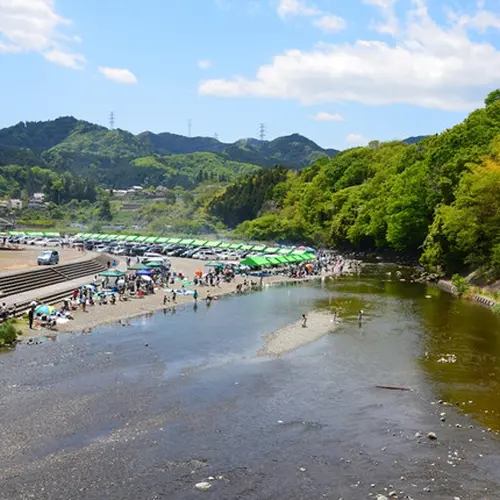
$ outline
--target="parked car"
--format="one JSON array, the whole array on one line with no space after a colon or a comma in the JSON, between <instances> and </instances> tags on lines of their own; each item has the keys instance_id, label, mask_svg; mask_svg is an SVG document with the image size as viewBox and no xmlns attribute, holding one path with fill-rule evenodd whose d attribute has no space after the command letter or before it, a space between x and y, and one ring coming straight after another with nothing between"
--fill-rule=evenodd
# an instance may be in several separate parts
<instances>
[{"instance_id":1,"label":"parked car","mask_svg":"<svg viewBox=\"0 0 500 500\"><path fill-rule=\"evenodd\" d=\"M59 263L59 255L58 251L54 250L46 250L41 253L38 257L38 265L54 265Z\"/></svg>"}]
</instances>

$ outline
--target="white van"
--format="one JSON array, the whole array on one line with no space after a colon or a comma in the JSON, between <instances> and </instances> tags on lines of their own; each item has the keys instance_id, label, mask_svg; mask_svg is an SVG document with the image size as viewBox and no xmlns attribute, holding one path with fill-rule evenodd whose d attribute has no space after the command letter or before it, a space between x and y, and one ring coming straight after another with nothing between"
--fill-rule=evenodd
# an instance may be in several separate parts
<instances>
[{"instance_id":1,"label":"white van","mask_svg":"<svg viewBox=\"0 0 500 500\"><path fill-rule=\"evenodd\" d=\"M169 258L157 253L156 253L149 252L145 253L141 260L141 262L145 264L149 262L162 262L165 267L170 267L171 263Z\"/></svg>"}]
</instances>

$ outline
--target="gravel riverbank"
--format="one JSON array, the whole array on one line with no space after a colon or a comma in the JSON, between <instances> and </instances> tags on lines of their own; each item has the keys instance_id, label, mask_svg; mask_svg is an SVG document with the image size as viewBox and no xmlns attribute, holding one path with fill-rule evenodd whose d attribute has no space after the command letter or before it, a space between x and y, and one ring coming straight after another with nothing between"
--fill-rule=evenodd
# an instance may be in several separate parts
<instances>
[{"instance_id":1,"label":"gravel riverbank","mask_svg":"<svg viewBox=\"0 0 500 500\"><path fill-rule=\"evenodd\" d=\"M307 326L303 327L301 319L282 328L272 333L266 337L264 347L256 353L259 356L280 356L318 339L337 328L337 324L333 320L333 315L325 313L313 311L307 314Z\"/></svg>"}]
</instances>

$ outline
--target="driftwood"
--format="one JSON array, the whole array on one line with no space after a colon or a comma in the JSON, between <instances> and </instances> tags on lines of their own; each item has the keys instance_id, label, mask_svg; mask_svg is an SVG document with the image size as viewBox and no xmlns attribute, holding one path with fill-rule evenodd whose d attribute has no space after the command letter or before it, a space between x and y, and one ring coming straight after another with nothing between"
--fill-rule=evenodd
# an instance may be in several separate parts
<instances>
[{"instance_id":1,"label":"driftwood","mask_svg":"<svg viewBox=\"0 0 500 500\"><path fill-rule=\"evenodd\" d=\"M409 391L413 390L412 389L404 387L387 386L377 385L376 388L390 390Z\"/></svg>"}]
</instances>

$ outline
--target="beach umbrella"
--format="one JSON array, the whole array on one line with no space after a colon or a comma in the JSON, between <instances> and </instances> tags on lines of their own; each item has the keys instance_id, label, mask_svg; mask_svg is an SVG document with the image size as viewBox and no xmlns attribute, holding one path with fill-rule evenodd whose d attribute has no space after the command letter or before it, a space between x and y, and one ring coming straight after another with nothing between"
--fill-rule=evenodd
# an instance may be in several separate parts
<instances>
[{"instance_id":1,"label":"beach umbrella","mask_svg":"<svg viewBox=\"0 0 500 500\"><path fill-rule=\"evenodd\" d=\"M109 277L121 277L125 275L125 273L116 269L112 270L110 270L104 271L99 274L100 276Z\"/></svg>"},{"instance_id":2,"label":"beach umbrella","mask_svg":"<svg viewBox=\"0 0 500 500\"><path fill-rule=\"evenodd\" d=\"M146 269L145 269L137 272L136 275L141 276L149 276L153 274L153 271Z\"/></svg>"},{"instance_id":3,"label":"beach umbrella","mask_svg":"<svg viewBox=\"0 0 500 500\"><path fill-rule=\"evenodd\" d=\"M163 266L163 262L159 261L150 261L152 262L147 262L145 265L147 269L156 268L162 267Z\"/></svg>"},{"instance_id":4,"label":"beach umbrella","mask_svg":"<svg viewBox=\"0 0 500 500\"><path fill-rule=\"evenodd\" d=\"M143 270L147 270L148 268L145 264L141 263L136 263L128 267L128 270L133 270L138 271Z\"/></svg>"},{"instance_id":5,"label":"beach umbrella","mask_svg":"<svg viewBox=\"0 0 500 500\"><path fill-rule=\"evenodd\" d=\"M211 261L204 265L207 267L223 267L224 265L223 263L219 262Z\"/></svg>"},{"instance_id":6,"label":"beach umbrella","mask_svg":"<svg viewBox=\"0 0 500 500\"><path fill-rule=\"evenodd\" d=\"M43 314L52 315L57 313L57 309L55 307L45 304L36 307L35 312L37 314Z\"/></svg>"}]
</instances>

